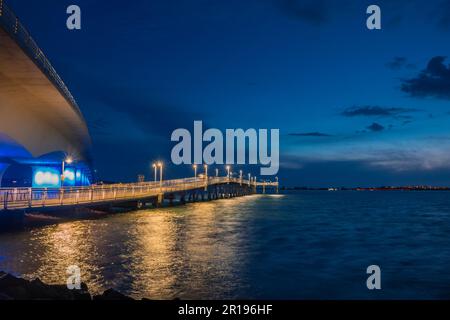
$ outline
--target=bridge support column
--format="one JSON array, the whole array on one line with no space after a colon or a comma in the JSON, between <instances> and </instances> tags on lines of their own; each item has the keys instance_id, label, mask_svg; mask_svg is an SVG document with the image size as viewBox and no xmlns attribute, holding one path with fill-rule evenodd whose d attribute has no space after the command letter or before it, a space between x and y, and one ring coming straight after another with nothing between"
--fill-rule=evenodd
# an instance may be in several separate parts
<instances>
[{"instance_id":1,"label":"bridge support column","mask_svg":"<svg viewBox=\"0 0 450 320\"><path fill-rule=\"evenodd\" d=\"M170 194L168 194L166 198L169 200L169 205L173 206L171 205L173 205L173 201L175 197L176 196L172 193Z\"/></svg>"},{"instance_id":2,"label":"bridge support column","mask_svg":"<svg viewBox=\"0 0 450 320\"><path fill-rule=\"evenodd\" d=\"M158 194L157 197L153 198L153 199L152 203L154 207L160 207L163 203L164 199L164 195L162 194Z\"/></svg>"}]
</instances>

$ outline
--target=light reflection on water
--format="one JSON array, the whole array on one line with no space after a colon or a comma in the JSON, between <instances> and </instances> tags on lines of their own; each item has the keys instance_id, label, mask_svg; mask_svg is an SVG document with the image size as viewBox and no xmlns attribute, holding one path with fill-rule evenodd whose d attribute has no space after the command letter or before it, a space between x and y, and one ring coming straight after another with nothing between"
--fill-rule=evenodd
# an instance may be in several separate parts
<instances>
[{"instance_id":1,"label":"light reflection on water","mask_svg":"<svg viewBox=\"0 0 450 320\"><path fill-rule=\"evenodd\" d=\"M90 290L97 293L112 287L132 296L161 299L182 298L233 298L244 284L238 276L246 264L245 237L245 221L259 195L227 200L189 204L185 206L147 210L130 213L113 215L103 219L78 221L49 226L15 234L0 235L0 256L4 257L0 264L0 269L6 269L26 278L32 279L38 277L45 282L62 284L66 282L66 270L69 265L76 265L80 267L83 281L87 283Z\"/></svg>"},{"instance_id":2,"label":"light reflection on water","mask_svg":"<svg viewBox=\"0 0 450 320\"><path fill-rule=\"evenodd\" d=\"M29 278L39 277L48 283L66 283L66 267L73 264L81 267L83 280L93 292L100 292L110 287L137 298L192 299L230 298L291 299L403 299L450 298L450 192L334 192L306 191L277 196L262 195L192 204L184 206L112 215L102 219L73 222L20 232L0 235L0 267ZM373 264L380 265L382 274L382 291L369 291L366 286L367 267Z\"/></svg>"}]
</instances>

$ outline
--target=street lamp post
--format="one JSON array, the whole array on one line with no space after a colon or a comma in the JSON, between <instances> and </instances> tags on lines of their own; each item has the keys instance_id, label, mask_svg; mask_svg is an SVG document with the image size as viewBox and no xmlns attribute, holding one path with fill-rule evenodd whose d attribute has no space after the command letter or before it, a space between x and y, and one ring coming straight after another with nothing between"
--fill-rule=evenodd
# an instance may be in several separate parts
<instances>
[{"instance_id":1,"label":"street lamp post","mask_svg":"<svg viewBox=\"0 0 450 320\"><path fill-rule=\"evenodd\" d=\"M229 184L230 178L230 167L228 164L226 167L227 173L227 178Z\"/></svg>"},{"instance_id":2,"label":"street lamp post","mask_svg":"<svg viewBox=\"0 0 450 320\"><path fill-rule=\"evenodd\" d=\"M194 172L194 177L196 181L197 179L197 166L195 163L193 166Z\"/></svg>"},{"instance_id":3,"label":"street lamp post","mask_svg":"<svg viewBox=\"0 0 450 320\"><path fill-rule=\"evenodd\" d=\"M279 176L275 177L276 181L276 192L278 195L279 191L279 182L278 177Z\"/></svg>"},{"instance_id":4,"label":"street lamp post","mask_svg":"<svg viewBox=\"0 0 450 320\"><path fill-rule=\"evenodd\" d=\"M205 164L204 166L205 174L205 191L207 191L208 181L208 165Z\"/></svg>"},{"instance_id":5,"label":"street lamp post","mask_svg":"<svg viewBox=\"0 0 450 320\"><path fill-rule=\"evenodd\" d=\"M217 168L215 169L216 177L220 176L219 175L219 169Z\"/></svg>"},{"instance_id":6,"label":"street lamp post","mask_svg":"<svg viewBox=\"0 0 450 320\"><path fill-rule=\"evenodd\" d=\"M154 181L156 184L157 178L157 164L153 163L152 168L153 166L154 172Z\"/></svg>"},{"instance_id":7,"label":"street lamp post","mask_svg":"<svg viewBox=\"0 0 450 320\"><path fill-rule=\"evenodd\" d=\"M62 162L61 179L61 183L60 181L61 188L64 187L65 173L65 165L66 163L69 164L73 163L73 159L70 157L66 157Z\"/></svg>"},{"instance_id":8,"label":"street lamp post","mask_svg":"<svg viewBox=\"0 0 450 320\"><path fill-rule=\"evenodd\" d=\"M248 183L249 187L251 184L251 175L252 174L248 173Z\"/></svg>"},{"instance_id":9,"label":"street lamp post","mask_svg":"<svg viewBox=\"0 0 450 320\"><path fill-rule=\"evenodd\" d=\"M240 186L242 186L243 172L242 170L239 171L240 175Z\"/></svg>"},{"instance_id":10,"label":"street lamp post","mask_svg":"<svg viewBox=\"0 0 450 320\"><path fill-rule=\"evenodd\" d=\"M158 162L158 166L160 169L160 187L162 190L163 174L163 166L162 162Z\"/></svg>"},{"instance_id":11,"label":"street lamp post","mask_svg":"<svg viewBox=\"0 0 450 320\"><path fill-rule=\"evenodd\" d=\"M61 173L60 182L60 186L61 188L64 186L64 182L65 174L64 176L65 166L65 160L63 160L62 163Z\"/></svg>"}]
</instances>

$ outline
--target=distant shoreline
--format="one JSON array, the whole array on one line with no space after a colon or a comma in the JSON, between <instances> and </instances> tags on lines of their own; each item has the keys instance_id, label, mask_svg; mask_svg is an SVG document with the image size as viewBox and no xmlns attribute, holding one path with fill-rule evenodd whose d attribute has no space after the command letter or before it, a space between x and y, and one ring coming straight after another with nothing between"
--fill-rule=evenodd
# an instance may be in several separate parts
<instances>
[{"instance_id":1,"label":"distant shoreline","mask_svg":"<svg viewBox=\"0 0 450 320\"><path fill-rule=\"evenodd\" d=\"M281 187L279 191L450 191L450 187L423 186L382 186L380 187L316 187L318 188L312 187Z\"/></svg>"}]
</instances>

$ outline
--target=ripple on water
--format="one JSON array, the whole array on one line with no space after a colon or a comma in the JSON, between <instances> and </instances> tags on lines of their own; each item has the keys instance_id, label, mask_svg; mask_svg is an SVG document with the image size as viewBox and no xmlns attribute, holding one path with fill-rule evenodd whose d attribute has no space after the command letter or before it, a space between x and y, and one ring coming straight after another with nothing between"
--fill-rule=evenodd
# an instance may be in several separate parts
<instances>
[{"instance_id":1,"label":"ripple on water","mask_svg":"<svg viewBox=\"0 0 450 320\"><path fill-rule=\"evenodd\" d=\"M450 237L450 198L447 192L412 193L400 192L317 192L311 191L277 195L262 195L192 204L184 206L141 211L107 216L103 219L75 221L14 233L0 235L0 268L28 278L39 277L47 283L66 283L66 268L70 265L79 265L83 279L94 293L112 287L132 296L161 299L184 298L319 298L323 299L356 298L448 298L450 290ZM383 291L374 294L365 288L366 267L372 264L380 264L382 271Z\"/></svg>"}]
</instances>

